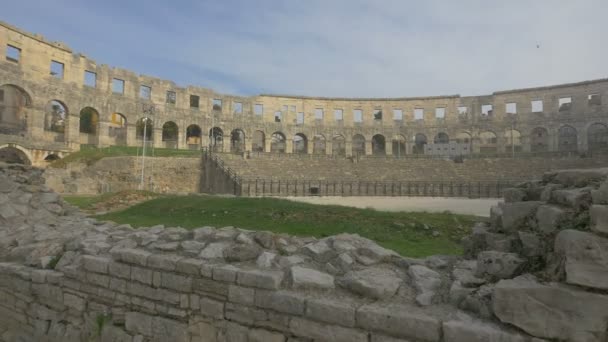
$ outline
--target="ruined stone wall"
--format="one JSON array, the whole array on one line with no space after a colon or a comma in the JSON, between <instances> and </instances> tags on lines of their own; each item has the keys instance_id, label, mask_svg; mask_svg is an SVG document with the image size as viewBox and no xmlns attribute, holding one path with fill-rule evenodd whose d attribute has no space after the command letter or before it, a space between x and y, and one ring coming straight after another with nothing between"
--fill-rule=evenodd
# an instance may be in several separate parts
<instances>
[{"instance_id":1,"label":"ruined stone wall","mask_svg":"<svg viewBox=\"0 0 608 342\"><path fill-rule=\"evenodd\" d=\"M93 194L141 189L141 174L142 162L141 157L110 157L103 158L91 165L80 163L68 163L65 168L47 168L45 172L46 184L56 192L67 194ZM144 181L143 189L159 193L196 193L200 192L201 158L147 157L145 160Z\"/></svg>"},{"instance_id":2,"label":"ruined stone wall","mask_svg":"<svg viewBox=\"0 0 608 342\"><path fill-rule=\"evenodd\" d=\"M44 165L42 160L51 154L59 156L78 149L81 144L135 146L141 143L137 134L137 121L147 116L153 121L151 138L155 147L196 148L209 144L208 133L213 127L219 128L216 148L223 151L238 150L252 151L255 134L264 139L259 148L267 152L273 151L272 136L276 131L286 138L282 148L288 153L294 152L294 139L298 133L307 141L302 153L333 153L333 145L342 145L347 155L353 154L354 137L360 135L364 141L362 154L413 154L416 136L424 137L429 145L443 132L452 143L469 144L469 152L508 153L512 151L568 151L581 152L608 146L608 100L608 82L604 79L556 86L496 92L491 95L464 97L458 95L410 98L336 98L269 95L246 97L222 94L209 89L194 87L181 87L172 82L100 64L82 54L75 53L63 43L54 43L4 23L0 23L0 47L9 45L22 50L18 61L1 58L0 63L0 89L13 93L16 89L28 99L23 110L27 129L17 134L0 134L0 148L11 146L25 151L36 165ZM46 121L50 101L57 101L66 107L65 132L59 134L48 129ZM93 133L80 129L81 111L86 108L99 114ZM163 140L163 126L171 121L178 126L178 137ZM64 67L63 75L50 75L50 61L62 63ZM543 101L542 112L532 112L531 103L534 99ZM113 79L124 81L123 93L113 91ZM517 103L517 115L506 114L506 103ZM96 74L95 83L87 85L84 80L86 71ZM232 142L232 132L242 131L244 139ZM393 151L393 140L403 142L403 151L397 151ZM445 108L445 118L436 118L436 108ZM359 109L362 113L362 122L355 122L353 113ZM403 120L394 120L393 110L402 110ZM150 87L150 97L142 96L140 86ZM482 114L482 105L494 105L491 112ZM191 106L191 96L199 96L198 106ZM558 105L563 98L571 98L571 103L566 106ZM199 129L200 133L188 136L188 127ZM415 118L413 112L418 109L424 110L422 118ZM382 110L382 120L374 120L374 112ZM335 110L342 110L342 118L336 121ZM298 113L303 113L303 122L296 121ZM214 100L221 100L221 106L214 106ZM256 114L256 104L264 110ZM280 112L281 122L276 122L275 117ZM122 133L118 136L112 134L118 129ZM315 151L315 139L319 142Z\"/></svg>"}]
</instances>

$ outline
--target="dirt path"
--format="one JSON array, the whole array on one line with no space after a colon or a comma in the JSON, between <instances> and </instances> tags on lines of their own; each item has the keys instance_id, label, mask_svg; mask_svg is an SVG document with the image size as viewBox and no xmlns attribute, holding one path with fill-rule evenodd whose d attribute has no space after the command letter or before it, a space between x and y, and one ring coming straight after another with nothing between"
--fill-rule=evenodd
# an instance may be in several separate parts
<instances>
[{"instance_id":1,"label":"dirt path","mask_svg":"<svg viewBox=\"0 0 608 342\"><path fill-rule=\"evenodd\" d=\"M465 214L487 217L489 216L490 207L497 204L502 199L477 199L455 198L419 197L285 197L285 199L313 204L330 205L340 205L361 208L366 208L368 207L384 211L415 211L442 212L447 210L454 213Z\"/></svg>"}]
</instances>

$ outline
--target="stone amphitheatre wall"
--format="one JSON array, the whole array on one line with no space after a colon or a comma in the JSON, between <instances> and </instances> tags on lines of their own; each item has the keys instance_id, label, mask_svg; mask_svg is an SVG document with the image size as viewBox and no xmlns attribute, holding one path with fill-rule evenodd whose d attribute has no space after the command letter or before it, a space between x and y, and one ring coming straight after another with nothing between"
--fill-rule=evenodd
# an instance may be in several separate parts
<instances>
[{"instance_id":1,"label":"stone amphitheatre wall","mask_svg":"<svg viewBox=\"0 0 608 342\"><path fill-rule=\"evenodd\" d=\"M608 337L608 169L558 171L546 174L542 180L523 183L505 193L505 202L492 209L490 222L477 224L465 242L466 257L435 256L424 259L405 258L357 235L343 234L319 239L290 236L230 227L202 227L192 230L159 226L138 229L86 218L44 186L40 170L18 165L0 165L0 341L176 341L301 342L305 341L360 342L511 342L571 341L604 342Z\"/></svg>"},{"instance_id":2,"label":"stone amphitheatre wall","mask_svg":"<svg viewBox=\"0 0 608 342\"><path fill-rule=\"evenodd\" d=\"M155 147L196 148L211 143L217 151L253 151L352 155L429 153L433 154L516 153L554 151L571 152L585 152L608 147L608 81L604 79L554 86L503 91L481 96L440 96L409 98L336 98L277 95L239 96L218 93L210 89L189 86L181 87L172 82L101 64L80 53L76 53L63 43L53 42L4 23L0 23L0 46L7 55L0 60L0 110L0 149L10 149L25 161L44 166L44 159L60 157L79 148L81 144L101 146L118 145L140 146L144 124L136 124L144 117L150 118L149 137ZM532 101L540 101L542 109L533 107ZM207 134L214 131L213 140Z\"/></svg>"}]
</instances>

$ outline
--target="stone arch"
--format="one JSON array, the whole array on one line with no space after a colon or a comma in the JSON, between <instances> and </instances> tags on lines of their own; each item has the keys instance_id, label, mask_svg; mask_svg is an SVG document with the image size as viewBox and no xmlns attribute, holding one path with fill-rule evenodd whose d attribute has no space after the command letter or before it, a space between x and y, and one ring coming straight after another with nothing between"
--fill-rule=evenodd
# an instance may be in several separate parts
<instances>
[{"instance_id":1,"label":"stone arch","mask_svg":"<svg viewBox=\"0 0 608 342\"><path fill-rule=\"evenodd\" d=\"M236 153L241 153L245 151L245 134L243 130L241 129L235 129L231 131L230 148L231 152Z\"/></svg>"},{"instance_id":2,"label":"stone arch","mask_svg":"<svg viewBox=\"0 0 608 342\"><path fill-rule=\"evenodd\" d=\"M294 135L293 142L293 153L298 154L305 154L309 151L307 151L308 147L308 138L302 133L298 133Z\"/></svg>"},{"instance_id":3,"label":"stone arch","mask_svg":"<svg viewBox=\"0 0 608 342\"><path fill-rule=\"evenodd\" d=\"M223 151L223 134L224 134L222 129L218 127L213 127L213 128L209 130L210 148L215 152L219 152Z\"/></svg>"},{"instance_id":4,"label":"stone arch","mask_svg":"<svg viewBox=\"0 0 608 342\"><path fill-rule=\"evenodd\" d=\"M444 132L439 132L434 138L434 144L449 144L450 139L448 134Z\"/></svg>"},{"instance_id":5,"label":"stone arch","mask_svg":"<svg viewBox=\"0 0 608 342\"><path fill-rule=\"evenodd\" d=\"M144 117L139 119L136 123L136 139L140 140L144 140L144 135L145 133L145 140L148 141L153 141L154 139L153 129L154 127L153 120L147 117Z\"/></svg>"},{"instance_id":6,"label":"stone arch","mask_svg":"<svg viewBox=\"0 0 608 342\"><path fill-rule=\"evenodd\" d=\"M33 160L31 155L28 151L21 147L17 145L0 145L0 162L29 165L32 165L32 160Z\"/></svg>"},{"instance_id":7,"label":"stone arch","mask_svg":"<svg viewBox=\"0 0 608 342\"><path fill-rule=\"evenodd\" d=\"M364 136L360 134L357 134L353 136L352 141L352 155L354 156L365 155L365 146L366 142Z\"/></svg>"},{"instance_id":8,"label":"stone arch","mask_svg":"<svg viewBox=\"0 0 608 342\"><path fill-rule=\"evenodd\" d=\"M201 127L195 124L190 124L186 129L186 144L191 148L197 148L201 145L202 131Z\"/></svg>"},{"instance_id":9,"label":"stone arch","mask_svg":"<svg viewBox=\"0 0 608 342\"><path fill-rule=\"evenodd\" d=\"M608 128L605 124L599 123L591 124L587 130L588 150L593 151L605 149L608 149Z\"/></svg>"},{"instance_id":10,"label":"stone arch","mask_svg":"<svg viewBox=\"0 0 608 342\"><path fill-rule=\"evenodd\" d=\"M458 145L458 147L462 154L468 154L473 152L472 149L473 149L472 144L472 137L470 133L463 131L456 135L456 142Z\"/></svg>"},{"instance_id":11,"label":"stone arch","mask_svg":"<svg viewBox=\"0 0 608 342\"><path fill-rule=\"evenodd\" d=\"M498 145L497 136L494 132L490 131L484 131L479 134L480 146L480 153L488 154L492 154L497 153L497 149Z\"/></svg>"},{"instance_id":12,"label":"stone arch","mask_svg":"<svg viewBox=\"0 0 608 342\"><path fill-rule=\"evenodd\" d=\"M547 129L543 127L537 127L532 130L530 137L531 152L545 152L549 150L549 135Z\"/></svg>"},{"instance_id":13,"label":"stone arch","mask_svg":"<svg viewBox=\"0 0 608 342\"><path fill-rule=\"evenodd\" d=\"M62 102L58 100L50 100L45 107L45 122L44 129L47 131L58 133L62 135L65 133L65 129L67 122L68 114L68 110L66 105Z\"/></svg>"},{"instance_id":14,"label":"stone arch","mask_svg":"<svg viewBox=\"0 0 608 342\"><path fill-rule=\"evenodd\" d=\"M281 132L273 132L271 136L271 152L278 153L285 153L286 151L286 139L285 135Z\"/></svg>"},{"instance_id":15,"label":"stone arch","mask_svg":"<svg viewBox=\"0 0 608 342\"><path fill-rule=\"evenodd\" d=\"M99 112L95 109L91 107L84 107L80 112L80 120L79 129L80 133L93 135L97 135L98 131L99 119Z\"/></svg>"},{"instance_id":16,"label":"stone arch","mask_svg":"<svg viewBox=\"0 0 608 342\"><path fill-rule=\"evenodd\" d=\"M162 142L164 143L164 147L169 148L177 148L179 137L179 129L176 123L172 121L168 121L163 124L162 129Z\"/></svg>"},{"instance_id":17,"label":"stone arch","mask_svg":"<svg viewBox=\"0 0 608 342\"><path fill-rule=\"evenodd\" d=\"M109 122L108 135L109 137L114 139L115 144L122 145L127 143L127 121L126 116L120 113L116 112L111 114Z\"/></svg>"},{"instance_id":18,"label":"stone arch","mask_svg":"<svg viewBox=\"0 0 608 342\"><path fill-rule=\"evenodd\" d=\"M377 134L372 137L371 143L372 145L372 154L375 155L386 155L386 138L381 134Z\"/></svg>"},{"instance_id":19,"label":"stone arch","mask_svg":"<svg viewBox=\"0 0 608 342\"><path fill-rule=\"evenodd\" d=\"M426 145L427 143L427 136L421 133L417 133L414 137L413 155L414 154L425 154Z\"/></svg>"},{"instance_id":20,"label":"stone arch","mask_svg":"<svg viewBox=\"0 0 608 342\"><path fill-rule=\"evenodd\" d=\"M346 141L344 136L340 134L337 134L332 137L332 155L343 156L347 155L346 154Z\"/></svg>"},{"instance_id":21,"label":"stone arch","mask_svg":"<svg viewBox=\"0 0 608 342\"><path fill-rule=\"evenodd\" d=\"M522 146L521 135L520 131L514 129L505 131L504 135L505 141L505 152L511 153L514 152L521 152L522 150Z\"/></svg>"},{"instance_id":22,"label":"stone arch","mask_svg":"<svg viewBox=\"0 0 608 342\"><path fill-rule=\"evenodd\" d=\"M28 112L32 105L32 97L22 88L12 84L6 84L1 86L0 87L0 92L3 96L0 96L0 134L15 135L23 135L27 132L28 118Z\"/></svg>"},{"instance_id":23,"label":"stone arch","mask_svg":"<svg viewBox=\"0 0 608 342\"><path fill-rule=\"evenodd\" d=\"M252 151L257 152L264 152L265 150L265 134L264 132L260 130L255 130L252 136Z\"/></svg>"},{"instance_id":24,"label":"stone arch","mask_svg":"<svg viewBox=\"0 0 608 342\"><path fill-rule=\"evenodd\" d=\"M393 156L400 157L406 154L406 140L404 136L399 134L395 135L392 139L392 152Z\"/></svg>"},{"instance_id":25,"label":"stone arch","mask_svg":"<svg viewBox=\"0 0 608 342\"><path fill-rule=\"evenodd\" d=\"M316 134L313 138L313 154L326 154L326 139L324 135L320 134Z\"/></svg>"},{"instance_id":26,"label":"stone arch","mask_svg":"<svg viewBox=\"0 0 608 342\"><path fill-rule=\"evenodd\" d=\"M578 151L578 135L577 131L573 126L566 125L559 128L558 133L558 151L563 152L574 152Z\"/></svg>"},{"instance_id":27,"label":"stone arch","mask_svg":"<svg viewBox=\"0 0 608 342\"><path fill-rule=\"evenodd\" d=\"M54 153L49 153L44 159L44 161L50 162L61 159L62 158L58 155Z\"/></svg>"}]
</instances>

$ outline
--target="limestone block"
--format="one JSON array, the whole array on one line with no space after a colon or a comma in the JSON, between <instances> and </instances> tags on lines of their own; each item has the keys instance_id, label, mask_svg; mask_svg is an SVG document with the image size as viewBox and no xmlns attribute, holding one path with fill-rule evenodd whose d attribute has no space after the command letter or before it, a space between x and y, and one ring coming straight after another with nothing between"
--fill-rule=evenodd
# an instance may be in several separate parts
<instances>
[{"instance_id":1,"label":"limestone block","mask_svg":"<svg viewBox=\"0 0 608 342\"><path fill-rule=\"evenodd\" d=\"M259 256L256 261L256 265L260 268L271 268L275 259L277 255L275 253L271 253L266 251L263 251Z\"/></svg>"},{"instance_id":2,"label":"limestone block","mask_svg":"<svg viewBox=\"0 0 608 342\"><path fill-rule=\"evenodd\" d=\"M289 327L291 332L298 337L305 337L312 338L319 341L348 342L368 342L367 333L359 330L332 325L328 325L315 322L306 319L295 317L290 322Z\"/></svg>"},{"instance_id":3,"label":"limestone block","mask_svg":"<svg viewBox=\"0 0 608 342\"><path fill-rule=\"evenodd\" d=\"M592 200L590 190L589 188L577 188L573 189L565 189L555 190L552 192L550 202L570 207L577 211L586 210L590 205Z\"/></svg>"},{"instance_id":4,"label":"limestone block","mask_svg":"<svg viewBox=\"0 0 608 342\"><path fill-rule=\"evenodd\" d=\"M254 244L235 244L228 247L223 250L223 255L226 260L230 262L247 261L256 259L262 251L260 247Z\"/></svg>"},{"instance_id":5,"label":"limestone block","mask_svg":"<svg viewBox=\"0 0 608 342\"><path fill-rule=\"evenodd\" d=\"M84 269L88 271L104 274L107 274L110 261L108 258L98 257L96 256L86 255L82 257Z\"/></svg>"},{"instance_id":6,"label":"limestone block","mask_svg":"<svg viewBox=\"0 0 608 342\"><path fill-rule=\"evenodd\" d=\"M508 253L492 251L485 251L478 254L476 276L480 277L489 276L493 278L504 279L511 278L521 271L521 269L525 262L526 261L514 253Z\"/></svg>"},{"instance_id":7,"label":"limestone block","mask_svg":"<svg viewBox=\"0 0 608 342\"><path fill-rule=\"evenodd\" d=\"M65 293L64 296L64 302L65 306L73 309L77 311L82 312L85 310L86 305L86 301L82 298L73 294L69 293Z\"/></svg>"},{"instance_id":8,"label":"limestone block","mask_svg":"<svg viewBox=\"0 0 608 342\"><path fill-rule=\"evenodd\" d=\"M252 329L249 333L249 342L285 342L286 339L284 335L282 334L262 329Z\"/></svg>"},{"instance_id":9,"label":"limestone block","mask_svg":"<svg viewBox=\"0 0 608 342\"><path fill-rule=\"evenodd\" d=\"M87 273L86 276L87 281L91 284L98 286L104 287L108 287L110 282L110 278L109 276L93 273Z\"/></svg>"},{"instance_id":10,"label":"limestone block","mask_svg":"<svg viewBox=\"0 0 608 342\"><path fill-rule=\"evenodd\" d=\"M123 278L126 279L130 279L131 275L131 266L121 263L113 261L109 263L108 268L108 272L110 276Z\"/></svg>"},{"instance_id":11,"label":"limestone block","mask_svg":"<svg viewBox=\"0 0 608 342\"><path fill-rule=\"evenodd\" d=\"M536 216L538 230L542 233L546 234L550 234L558 230L560 225L569 217L569 213L561 207L553 205L541 205L538 209Z\"/></svg>"},{"instance_id":12,"label":"limestone block","mask_svg":"<svg viewBox=\"0 0 608 342\"><path fill-rule=\"evenodd\" d=\"M543 242L537 234L523 231L519 231L518 234L519 240L521 243L521 249L520 253L526 257L532 257L539 256L543 255L545 251L544 252Z\"/></svg>"},{"instance_id":13,"label":"limestone block","mask_svg":"<svg viewBox=\"0 0 608 342\"><path fill-rule=\"evenodd\" d=\"M404 339L400 339L384 335L380 334L372 333L371 336L370 342L411 342L409 341Z\"/></svg>"},{"instance_id":14,"label":"limestone block","mask_svg":"<svg viewBox=\"0 0 608 342\"><path fill-rule=\"evenodd\" d=\"M184 257L177 255L171 255L153 254L148 257L147 264L148 267L154 268L167 271L175 271L177 262Z\"/></svg>"},{"instance_id":15,"label":"limestone block","mask_svg":"<svg viewBox=\"0 0 608 342\"><path fill-rule=\"evenodd\" d=\"M393 296L397 291L401 284L402 280L397 276L395 272L390 270L377 268L369 268L358 271L352 271L346 274L342 282L342 286L359 295L376 299L387 298Z\"/></svg>"},{"instance_id":16,"label":"limestone block","mask_svg":"<svg viewBox=\"0 0 608 342\"><path fill-rule=\"evenodd\" d=\"M274 234L270 232L266 231L258 231L253 234L254 241L261 245L263 248L270 249L273 247L273 238Z\"/></svg>"},{"instance_id":17,"label":"limestone block","mask_svg":"<svg viewBox=\"0 0 608 342\"><path fill-rule=\"evenodd\" d=\"M300 288L308 288L331 289L335 288L334 281L334 277L326 273L322 272L309 268L298 266L293 266L290 270L291 279L292 287L297 289Z\"/></svg>"},{"instance_id":18,"label":"limestone block","mask_svg":"<svg viewBox=\"0 0 608 342\"><path fill-rule=\"evenodd\" d=\"M255 292L255 305L261 308L270 309L283 313L298 315L303 315L305 307L305 299L301 294L283 291L261 291L259 290Z\"/></svg>"},{"instance_id":19,"label":"limestone block","mask_svg":"<svg viewBox=\"0 0 608 342\"><path fill-rule=\"evenodd\" d=\"M204 297L201 297L200 302L200 310L203 316L211 317L219 319L224 319L224 304L223 302Z\"/></svg>"},{"instance_id":20,"label":"limestone block","mask_svg":"<svg viewBox=\"0 0 608 342\"><path fill-rule=\"evenodd\" d=\"M600 181L606 178L608 174L608 169L604 168L599 168L597 169L578 169L560 170L555 172L554 180L558 183L568 186L583 187L588 185L593 182Z\"/></svg>"},{"instance_id":21,"label":"limestone block","mask_svg":"<svg viewBox=\"0 0 608 342\"><path fill-rule=\"evenodd\" d=\"M424 306L431 305L436 292L441 285L441 278L440 274L422 265L414 265L409 268L408 273L412 281L413 286L417 291L416 301L419 305Z\"/></svg>"},{"instance_id":22,"label":"limestone block","mask_svg":"<svg viewBox=\"0 0 608 342\"><path fill-rule=\"evenodd\" d=\"M233 283L236 282L237 273L240 269L232 265L221 265L223 266L213 267L212 278L215 280Z\"/></svg>"},{"instance_id":23,"label":"limestone block","mask_svg":"<svg viewBox=\"0 0 608 342\"><path fill-rule=\"evenodd\" d=\"M224 259L224 250L230 246L230 244L226 242L215 242L211 243L204 248L199 255L200 258L205 259L213 260L218 259Z\"/></svg>"},{"instance_id":24,"label":"limestone block","mask_svg":"<svg viewBox=\"0 0 608 342\"><path fill-rule=\"evenodd\" d=\"M590 207L591 230L598 234L608 235L608 205L594 205Z\"/></svg>"},{"instance_id":25,"label":"limestone block","mask_svg":"<svg viewBox=\"0 0 608 342\"><path fill-rule=\"evenodd\" d=\"M176 270L179 272L194 275L200 275L201 273L201 267L203 266L204 262L203 260L190 258L186 258L178 261L176 265Z\"/></svg>"},{"instance_id":26,"label":"limestone block","mask_svg":"<svg viewBox=\"0 0 608 342\"><path fill-rule=\"evenodd\" d=\"M212 237L216 230L212 227L206 226L205 227L197 228L192 231L194 240L201 242L207 241L208 240Z\"/></svg>"},{"instance_id":27,"label":"limestone block","mask_svg":"<svg viewBox=\"0 0 608 342\"><path fill-rule=\"evenodd\" d=\"M161 275L161 287L182 292L192 292L192 278L190 277L180 275L172 273L163 272Z\"/></svg>"},{"instance_id":28,"label":"limestone block","mask_svg":"<svg viewBox=\"0 0 608 342\"><path fill-rule=\"evenodd\" d=\"M377 304L371 304L360 307L356 313L356 318L357 326L367 330L382 332L396 337L400 337L417 341L439 342L441 337L441 322L436 318L428 315L420 309L413 306Z\"/></svg>"},{"instance_id":29,"label":"limestone block","mask_svg":"<svg viewBox=\"0 0 608 342\"><path fill-rule=\"evenodd\" d=\"M252 307L245 306L240 304L226 303L225 308L225 315L226 319L247 325L252 325L256 322L263 322L268 320L268 314L265 310Z\"/></svg>"},{"instance_id":30,"label":"limestone block","mask_svg":"<svg viewBox=\"0 0 608 342\"><path fill-rule=\"evenodd\" d=\"M194 256L198 255L205 246L205 244L197 241L191 240L186 240L188 241L184 241L180 244L185 253L189 255Z\"/></svg>"},{"instance_id":31,"label":"limestone block","mask_svg":"<svg viewBox=\"0 0 608 342\"><path fill-rule=\"evenodd\" d=\"M153 271L149 269L145 268L137 267L132 267L131 270L131 280L137 281L144 284L151 285L152 285L153 281Z\"/></svg>"},{"instance_id":32,"label":"limestone block","mask_svg":"<svg viewBox=\"0 0 608 342\"><path fill-rule=\"evenodd\" d=\"M307 300L305 316L319 322L336 324L347 327L355 327L355 307L348 302L328 299L317 299L313 300Z\"/></svg>"},{"instance_id":33,"label":"limestone block","mask_svg":"<svg viewBox=\"0 0 608 342\"><path fill-rule=\"evenodd\" d=\"M230 302L232 302L247 305L254 305L254 299L255 293L254 289L235 285L228 285L228 298Z\"/></svg>"},{"instance_id":34,"label":"limestone block","mask_svg":"<svg viewBox=\"0 0 608 342\"><path fill-rule=\"evenodd\" d=\"M513 331L507 330L495 324L471 318L461 315L460 319L448 321L443 323L443 332L445 341L456 342L486 342L490 341L501 342L529 342L528 337Z\"/></svg>"},{"instance_id":35,"label":"limestone block","mask_svg":"<svg viewBox=\"0 0 608 342\"><path fill-rule=\"evenodd\" d=\"M127 312L125 315L125 327L127 331L136 334L140 334L148 336L152 336L152 326L154 318L153 316L148 315L138 312Z\"/></svg>"},{"instance_id":36,"label":"limestone block","mask_svg":"<svg viewBox=\"0 0 608 342\"><path fill-rule=\"evenodd\" d=\"M304 253L312 258L316 261L325 263L334 257L335 252L328 244L326 240L321 240L316 242L305 245L302 250Z\"/></svg>"},{"instance_id":37,"label":"limestone block","mask_svg":"<svg viewBox=\"0 0 608 342\"><path fill-rule=\"evenodd\" d=\"M508 203L517 202L521 202L525 200L526 198L526 194L525 190L518 188L509 188L503 190L503 197L505 202Z\"/></svg>"},{"instance_id":38,"label":"limestone block","mask_svg":"<svg viewBox=\"0 0 608 342\"><path fill-rule=\"evenodd\" d=\"M458 307L463 300L475 290L474 288L468 288L464 287L462 283L458 279L452 283L450 288L449 295L450 303L455 306Z\"/></svg>"},{"instance_id":39,"label":"limestone block","mask_svg":"<svg viewBox=\"0 0 608 342\"><path fill-rule=\"evenodd\" d=\"M160 317L156 317L153 319L152 330L152 342L163 342L167 341L178 342L189 342L190 340L188 335L187 326L186 324L173 320L166 318Z\"/></svg>"},{"instance_id":40,"label":"limestone block","mask_svg":"<svg viewBox=\"0 0 608 342\"><path fill-rule=\"evenodd\" d=\"M604 290L608 290L608 239L586 232L574 230L563 230L556 236L555 243L555 253L564 257L564 268L566 276L566 282L572 284Z\"/></svg>"},{"instance_id":41,"label":"limestone block","mask_svg":"<svg viewBox=\"0 0 608 342\"><path fill-rule=\"evenodd\" d=\"M601 184L599 188L591 191L592 198L593 204L608 204L608 181L606 181Z\"/></svg>"},{"instance_id":42,"label":"limestone block","mask_svg":"<svg viewBox=\"0 0 608 342\"><path fill-rule=\"evenodd\" d=\"M551 283L545 285L538 282L533 276L526 275L508 280L501 280L494 289L493 296L493 310L497 317L503 322L511 324L536 337L542 338L575 341L602 342L607 339L608 317L608 296L583 291L574 287Z\"/></svg>"},{"instance_id":43,"label":"limestone block","mask_svg":"<svg viewBox=\"0 0 608 342\"><path fill-rule=\"evenodd\" d=\"M120 251L120 261L123 261L127 263L135 264L141 266L147 266L147 261L148 257L152 255L151 253L143 250L135 249L124 249Z\"/></svg>"},{"instance_id":44,"label":"limestone block","mask_svg":"<svg viewBox=\"0 0 608 342\"><path fill-rule=\"evenodd\" d=\"M266 289L278 289L280 286L283 279L284 275L282 271L263 270L240 270L237 275L237 283L240 285L259 288Z\"/></svg>"},{"instance_id":45,"label":"limestone block","mask_svg":"<svg viewBox=\"0 0 608 342\"><path fill-rule=\"evenodd\" d=\"M222 342L248 342L248 333L249 333L247 328L238 324L231 322L227 322L225 327L226 328L219 332L218 336L218 340ZM203 341L207 341L204 339L200 339ZM214 342L214 340L208 340Z\"/></svg>"},{"instance_id":46,"label":"limestone block","mask_svg":"<svg viewBox=\"0 0 608 342\"><path fill-rule=\"evenodd\" d=\"M502 230L506 232L514 232L521 228L525 227L529 219L533 217L536 213L537 208L543 203L539 201L531 201L527 202L505 203L502 206L503 213L501 223Z\"/></svg>"}]
</instances>

